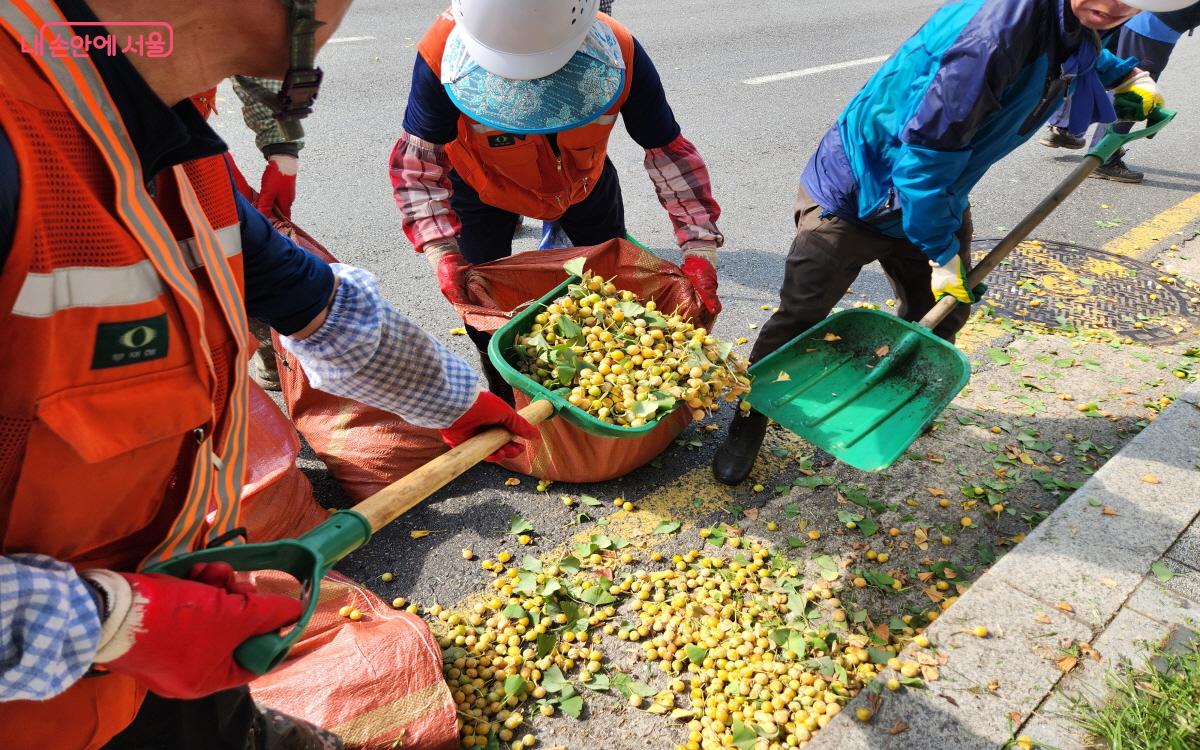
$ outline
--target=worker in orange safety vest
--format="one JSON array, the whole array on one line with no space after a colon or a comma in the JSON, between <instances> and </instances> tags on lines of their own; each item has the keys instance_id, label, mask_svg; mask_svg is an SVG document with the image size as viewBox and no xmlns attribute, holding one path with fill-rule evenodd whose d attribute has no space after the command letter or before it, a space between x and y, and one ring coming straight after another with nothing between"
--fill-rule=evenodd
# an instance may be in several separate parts
<instances>
[{"instance_id":1,"label":"worker in orange safety vest","mask_svg":"<svg viewBox=\"0 0 1200 750\"><path fill-rule=\"evenodd\" d=\"M706 165L695 146L681 134L653 61L627 28L598 10L598 0L454 0L452 7L437 18L418 45L401 137L390 156L391 177L404 231L435 272L439 289L453 305L467 304L466 278L469 267L511 255L511 240L522 216L554 222L579 247L626 236L624 209L617 171L607 155L608 142L619 115L631 137L645 150L644 166L669 217L683 255L682 270L712 316L720 312L715 256L724 239L716 224L720 214ZM467 326L467 332L479 349L490 389L511 400L511 390L491 367L486 355L487 335Z\"/></svg>"},{"instance_id":2,"label":"worker in orange safety vest","mask_svg":"<svg viewBox=\"0 0 1200 750\"><path fill-rule=\"evenodd\" d=\"M297 600L259 593L224 564L197 566L185 579L141 572L146 566L188 551L237 542L239 500L246 464L248 314L268 321L301 363L314 386L438 429L452 446L493 425L530 438L535 429L479 386L476 372L385 302L371 273L350 266L325 264L278 233L232 186L223 144L187 98L234 73L285 78L276 106L283 121L308 114L321 76L312 59L340 22L352 0L208 0L8 0L0 5L0 322L0 693L0 747L13 749L340 747L333 735L256 709L244 685L254 676L235 663L232 651L245 640L295 623L301 607ZM146 52L145 19L161 20L157 55ZM521 447L510 442L492 458L512 457Z\"/></svg>"}]
</instances>

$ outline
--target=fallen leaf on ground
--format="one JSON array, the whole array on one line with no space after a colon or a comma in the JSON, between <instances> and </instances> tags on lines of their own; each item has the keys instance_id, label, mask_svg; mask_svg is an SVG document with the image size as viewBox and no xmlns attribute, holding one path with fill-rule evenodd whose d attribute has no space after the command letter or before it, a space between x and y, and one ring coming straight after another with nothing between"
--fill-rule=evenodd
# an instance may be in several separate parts
<instances>
[{"instance_id":1,"label":"fallen leaf on ground","mask_svg":"<svg viewBox=\"0 0 1200 750\"><path fill-rule=\"evenodd\" d=\"M1161 562L1156 562L1151 565L1151 571L1159 581L1164 583L1169 581L1175 577L1175 573L1168 566Z\"/></svg>"},{"instance_id":2,"label":"fallen leaf on ground","mask_svg":"<svg viewBox=\"0 0 1200 750\"><path fill-rule=\"evenodd\" d=\"M520 485L520 479L514 477L506 479L505 484L507 486L516 486Z\"/></svg>"},{"instance_id":3,"label":"fallen leaf on ground","mask_svg":"<svg viewBox=\"0 0 1200 750\"><path fill-rule=\"evenodd\" d=\"M431 532L427 530L411 530L409 536L413 539L420 539L428 536Z\"/></svg>"},{"instance_id":4,"label":"fallen leaf on ground","mask_svg":"<svg viewBox=\"0 0 1200 750\"><path fill-rule=\"evenodd\" d=\"M897 720L893 726L886 730L889 735L896 735L907 731L909 727L902 720Z\"/></svg>"},{"instance_id":5,"label":"fallen leaf on ground","mask_svg":"<svg viewBox=\"0 0 1200 750\"><path fill-rule=\"evenodd\" d=\"M1063 673L1070 672L1078 663L1078 659L1073 656L1067 656L1058 660L1056 664Z\"/></svg>"},{"instance_id":6,"label":"fallen leaf on ground","mask_svg":"<svg viewBox=\"0 0 1200 750\"><path fill-rule=\"evenodd\" d=\"M1069 603L1065 601L1060 601L1054 606L1059 610L1070 613L1074 613L1073 606Z\"/></svg>"},{"instance_id":7,"label":"fallen leaf on ground","mask_svg":"<svg viewBox=\"0 0 1200 750\"><path fill-rule=\"evenodd\" d=\"M760 512L759 508L748 508L743 510L743 515L751 520L757 520Z\"/></svg>"},{"instance_id":8,"label":"fallen leaf on ground","mask_svg":"<svg viewBox=\"0 0 1200 750\"><path fill-rule=\"evenodd\" d=\"M1103 585L1110 588L1114 588L1119 584L1116 580L1109 578L1102 578L1098 581Z\"/></svg>"},{"instance_id":9,"label":"fallen leaf on ground","mask_svg":"<svg viewBox=\"0 0 1200 750\"><path fill-rule=\"evenodd\" d=\"M786 382L791 380L790 375L785 371L781 371L777 377L774 382Z\"/></svg>"},{"instance_id":10,"label":"fallen leaf on ground","mask_svg":"<svg viewBox=\"0 0 1200 750\"><path fill-rule=\"evenodd\" d=\"M1037 622L1043 624L1051 624L1052 620L1049 616L1043 613L1038 613L1033 616L1033 619Z\"/></svg>"},{"instance_id":11,"label":"fallen leaf on ground","mask_svg":"<svg viewBox=\"0 0 1200 750\"><path fill-rule=\"evenodd\" d=\"M929 487L927 490L931 496L936 497L941 497L945 496L945 492L942 488L938 487Z\"/></svg>"},{"instance_id":12,"label":"fallen leaf on ground","mask_svg":"<svg viewBox=\"0 0 1200 750\"><path fill-rule=\"evenodd\" d=\"M1144 483L1155 485L1159 484L1160 482L1159 478L1154 474L1146 474L1141 478Z\"/></svg>"},{"instance_id":13,"label":"fallen leaf on ground","mask_svg":"<svg viewBox=\"0 0 1200 750\"><path fill-rule=\"evenodd\" d=\"M1102 510L1102 515L1107 516L1119 516L1120 514L1112 508L1106 505Z\"/></svg>"},{"instance_id":14,"label":"fallen leaf on ground","mask_svg":"<svg viewBox=\"0 0 1200 750\"><path fill-rule=\"evenodd\" d=\"M827 342L834 342L842 340L842 337L834 333L830 332L824 335L823 340Z\"/></svg>"}]
</instances>

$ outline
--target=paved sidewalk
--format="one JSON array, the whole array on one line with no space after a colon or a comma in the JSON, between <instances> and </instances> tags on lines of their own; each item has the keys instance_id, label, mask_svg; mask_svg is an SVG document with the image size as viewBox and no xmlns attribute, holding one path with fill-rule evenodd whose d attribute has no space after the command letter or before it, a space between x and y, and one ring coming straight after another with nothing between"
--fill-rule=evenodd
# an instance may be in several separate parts
<instances>
[{"instance_id":1,"label":"paved sidewalk","mask_svg":"<svg viewBox=\"0 0 1200 750\"><path fill-rule=\"evenodd\" d=\"M970 591L924 632L932 643L927 651L911 645L902 656L915 659L921 650L940 661L941 679L922 689L872 696L865 691L809 747L824 750L863 748L998 748L1020 734L1058 750L1083 750L1084 736L1066 717L1070 695L1098 693L1105 673L1123 660L1144 661L1145 643L1164 640L1174 629L1200 624L1200 390L1197 382L1020 544L970 587ZM855 710L875 702L876 718L866 723L854 719ZM978 625L991 631L985 639L973 634Z\"/></svg>"}]
</instances>

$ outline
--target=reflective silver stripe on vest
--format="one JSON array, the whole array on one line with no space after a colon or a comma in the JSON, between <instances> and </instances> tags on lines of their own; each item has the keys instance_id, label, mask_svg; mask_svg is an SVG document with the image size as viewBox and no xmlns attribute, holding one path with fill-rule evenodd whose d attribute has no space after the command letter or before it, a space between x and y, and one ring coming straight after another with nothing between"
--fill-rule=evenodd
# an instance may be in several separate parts
<instances>
[{"instance_id":1,"label":"reflective silver stripe on vest","mask_svg":"<svg viewBox=\"0 0 1200 750\"><path fill-rule=\"evenodd\" d=\"M112 267L70 267L57 269L48 273L28 273L13 308L13 314L24 317L45 318L65 309L107 307L138 304L150 302L164 294L165 288L153 264L148 260L131 265Z\"/></svg>"},{"instance_id":2,"label":"reflective silver stripe on vest","mask_svg":"<svg viewBox=\"0 0 1200 750\"><path fill-rule=\"evenodd\" d=\"M222 253L226 258L234 257L242 252L241 224L235 224L230 226L214 230ZM200 258L194 237L179 241L178 245L186 258L189 268L198 269L204 265Z\"/></svg>"}]
</instances>

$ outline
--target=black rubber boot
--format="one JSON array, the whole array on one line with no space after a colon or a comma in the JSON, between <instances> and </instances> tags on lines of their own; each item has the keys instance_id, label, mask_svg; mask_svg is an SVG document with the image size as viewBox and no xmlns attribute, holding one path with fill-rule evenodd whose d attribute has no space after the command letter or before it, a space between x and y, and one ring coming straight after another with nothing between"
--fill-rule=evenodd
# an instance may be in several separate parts
<instances>
[{"instance_id":1,"label":"black rubber boot","mask_svg":"<svg viewBox=\"0 0 1200 750\"><path fill-rule=\"evenodd\" d=\"M766 432L768 417L752 410L743 412L740 407L730 426L728 435L716 453L712 462L714 477L719 481L728 485L737 485L744 481L751 472Z\"/></svg>"}]
</instances>

